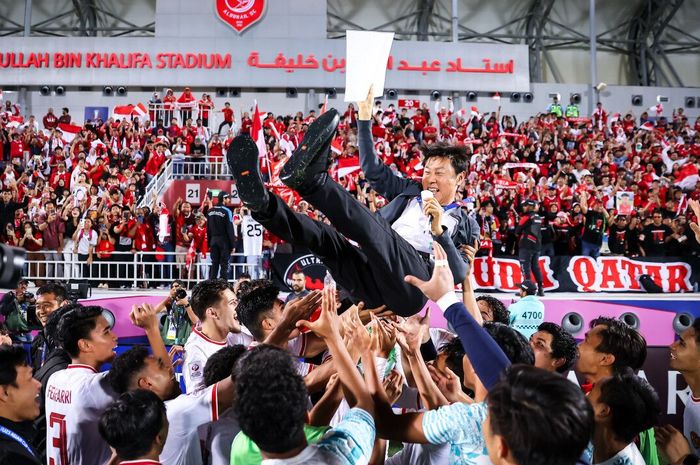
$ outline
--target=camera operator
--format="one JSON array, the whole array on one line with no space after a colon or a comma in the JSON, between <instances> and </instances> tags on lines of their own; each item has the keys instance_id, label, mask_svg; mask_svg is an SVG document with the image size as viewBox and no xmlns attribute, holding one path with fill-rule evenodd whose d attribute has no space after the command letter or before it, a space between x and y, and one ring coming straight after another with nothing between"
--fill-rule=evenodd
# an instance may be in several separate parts
<instances>
[{"instance_id":1,"label":"camera operator","mask_svg":"<svg viewBox=\"0 0 700 465\"><path fill-rule=\"evenodd\" d=\"M33 294L27 291L28 283L27 279L20 279L15 290L7 292L0 301L0 312L5 318L5 322L9 331L13 341L17 343L22 343L31 342L30 327L28 321L28 314L31 314L34 309L35 299Z\"/></svg>"},{"instance_id":2,"label":"camera operator","mask_svg":"<svg viewBox=\"0 0 700 465\"><path fill-rule=\"evenodd\" d=\"M193 312L187 295L187 291L183 282L179 280L175 280L171 286L169 294L155 309L157 313L162 314L161 319L161 335L163 340L166 345L184 345L192 330L193 325L198 320Z\"/></svg>"},{"instance_id":3,"label":"camera operator","mask_svg":"<svg viewBox=\"0 0 700 465\"><path fill-rule=\"evenodd\" d=\"M31 347L31 359L34 372L37 372L43 365L48 355L54 348L53 338L46 334L46 324L51 314L68 302L66 289L62 284L54 282L49 282L38 289L36 293L36 316L42 328L32 342Z\"/></svg>"}]
</instances>

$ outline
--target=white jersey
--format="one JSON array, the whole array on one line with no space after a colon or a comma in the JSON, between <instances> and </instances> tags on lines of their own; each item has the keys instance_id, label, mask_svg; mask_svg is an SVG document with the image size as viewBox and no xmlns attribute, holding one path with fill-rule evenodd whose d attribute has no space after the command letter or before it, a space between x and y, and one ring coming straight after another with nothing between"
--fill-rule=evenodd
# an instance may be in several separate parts
<instances>
[{"instance_id":1,"label":"white jersey","mask_svg":"<svg viewBox=\"0 0 700 465\"><path fill-rule=\"evenodd\" d=\"M111 450L107 443L103 440L98 431L99 418L103 412L117 397L109 387L105 378L107 373L99 373L92 367L85 365L71 364L64 370L59 371L50 376L45 392L46 426L46 439L48 463L56 465L103 465L111 458Z\"/></svg>"},{"instance_id":2,"label":"white jersey","mask_svg":"<svg viewBox=\"0 0 700 465\"><path fill-rule=\"evenodd\" d=\"M696 455L700 454L700 398L695 398L689 391L683 418L683 423L684 435L690 444L692 452Z\"/></svg>"},{"instance_id":3,"label":"white jersey","mask_svg":"<svg viewBox=\"0 0 700 465\"><path fill-rule=\"evenodd\" d=\"M252 341L252 337L244 333L229 333L225 341L215 341L209 338L196 329L193 329L185 344L184 348L185 352L182 372L184 377L186 392L188 393L193 392L204 387L203 374L204 367L208 358L223 347L241 344L247 347Z\"/></svg>"},{"instance_id":4,"label":"white jersey","mask_svg":"<svg viewBox=\"0 0 700 465\"><path fill-rule=\"evenodd\" d=\"M628 446L609 459L593 465L644 465L646 464L643 457L635 444L631 442Z\"/></svg>"},{"instance_id":5,"label":"white jersey","mask_svg":"<svg viewBox=\"0 0 700 465\"><path fill-rule=\"evenodd\" d=\"M399 218L394 221L392 227L396 232L413 246L417 251L425 253L430 253L433 239L430 230L430 225L429 218L423 212L421 203L417 199L413 199L407 205ZM447 228L450 237L458 222L457 218L446 213L442 215L441 224Z\"/></svg>"},{"instance_id":6,"label":"white jersey","mask_svg":"<svg viewBox=\"0 0 700 465\"><path fill-rule=\"evenodd\" d=\"M163 464L174 465L202 465L202 457L198 431L198 427L218 419L217 388L216 384L189 394L183 394L171 400L165 402L166 409L169 426L168 434L164 448L159 458Z\"/></svg>"},{"instance_id":7,"label":"white jersey","mask_svg":"<svg viewBox=\"0 0 700 465\"><path fill-rule=\"evenodd\" d=\"M243 216L241 231L243 238L243 252L245 256L262 256L263 231L262 225L255 220L249 215Z\"/></svg>"}]
</instances>

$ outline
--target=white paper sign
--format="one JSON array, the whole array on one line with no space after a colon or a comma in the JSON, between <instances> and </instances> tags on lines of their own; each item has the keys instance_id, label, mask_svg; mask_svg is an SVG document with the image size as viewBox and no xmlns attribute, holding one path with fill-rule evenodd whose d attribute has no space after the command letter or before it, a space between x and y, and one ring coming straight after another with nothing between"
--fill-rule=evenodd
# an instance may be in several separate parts
<instances>
[{"instance_id":1,"label":"white paper sign","mask_svg":"<svg viewBox=\"0 0 700 465\"><path fill-rule=\"evenodd\" d=\"M187 183L186 186L186 190L185 201L191 203L200 204L200 184L196 183Z\"/></svg>"},{"instance_id":2,"label":"white paper sign","mask_svg":"<svg viewBox=\"0 0 700 465\"><path fill-rule=\"evenodd\" d=\"M383 95L387 63L395 33L363 31L346 31L346 69L345 102L355 102L364 100L367 96L370 86L373 86L374 97Z\"/></svg>"}]
</instances>

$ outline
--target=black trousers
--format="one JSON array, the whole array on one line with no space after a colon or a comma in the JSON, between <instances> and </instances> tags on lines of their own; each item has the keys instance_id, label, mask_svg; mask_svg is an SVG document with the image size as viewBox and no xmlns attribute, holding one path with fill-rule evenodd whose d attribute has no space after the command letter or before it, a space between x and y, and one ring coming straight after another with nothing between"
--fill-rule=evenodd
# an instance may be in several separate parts
<instances>
[{"instance_id":1,"label":"black trousers","mask_svg":"<svg viewBox=\"0 0 700 465\"><path fill-rule=\"evenodd\" d=\"M539 265L540 251L538 250L520 248L518 256L523 280L529 280L532 272L538 285L542 285L543 279Z\"/></svg>"},{"instance_id":2,"label":"black trousers","mask_svg":"<svg viewBox=\"0 0 700 465\"><path fill-rule=\"evenodd\" d=\"M253 212L253 217L272 233L292 244L306 246L323 261L336 281L356 299L364 302L369 309L384 305L397 314L407 317L420 311L427 300L420 290L404 282L404 277L409 274L424 280L429 279L432 272L432 264L409 243L394 231L384 218L371 212L357 201L350 193L328 178L323 186L311 195L303 196L306 200L326 215L334 228L293 211L277 196L270 194L270 204L265 212ZM347 238L359 243L359 248L351 244Z\"/></svg>"},{"instance_id":3,"label":"black trousers","mask_svg":"<svg viewBox=\"0 0 700 465\"><path fill-rule=\"evenodd\" d=\"M209 279L228 279L229 262L230 260L232 250L229 246L227 241L214 237L211 242L210 247L211 267L209 271Z\"/></svg>"}]
</instances>

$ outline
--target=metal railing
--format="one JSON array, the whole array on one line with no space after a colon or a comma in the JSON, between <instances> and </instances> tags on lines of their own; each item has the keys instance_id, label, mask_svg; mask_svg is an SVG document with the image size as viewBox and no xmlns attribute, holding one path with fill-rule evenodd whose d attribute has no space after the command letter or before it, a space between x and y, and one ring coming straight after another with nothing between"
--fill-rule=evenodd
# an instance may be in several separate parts
<instances>
[{"instance_id":1,"label":"metal railing","mask_svg":"<svg viewBox=\"0 0 700 465\"><path fill-rule=\"evenodd\" d=\"M221 109L203 109L198 104L197 100L188 105L177 102L173 102L174 109L166 109L164 103L159 104L151 103L147 103L148 111L148 119L155 123L157 119L162 119L164 127L169 127L172 119L175 118L180 126L184 124L183 117L191 119L193 122L200 118L203 120L203 126L207 127L212 134L218 133L218 129L223 121L223 117ZM207 118L203 118L206 114Z\"/></svg>"},{"instance_id":2,"label":"metal railing","mask_svg":"<svg viewBox=\"0 0 700 465\"><path fill-rule=\"evenodd\" d=\"M210 254L197 254L188 268L186 264L187 252L167 252L112 252L109 258L101 259L94 252L92 264L88 264L85 260L80 260L79 254L67 252L39 251L45 255L46 259L27 259L23 277L34 283L55 280L88 280L93 288L105 283L111 288L130 288L168 286L177 278L190 285L209 278L211 264ZM234 279L245 271L254 278L261 278L269 276L262 264L263 256L248 256L239 253L231 254L228 279Z\"/></svg>"},{"instance_id":3,"label":"metal railing","mask_svg":"<svg viewBox=\"0 0 700 465\"><path fill-rule=\"evenodd\" d=\"M146 187L144 195L137 203L137 208L148 206L150 207L154 199L162 195L173 178L173 161L169 160L166 160L164 167L160 172L150 180Z\"/></svg>"}]
</instances>

